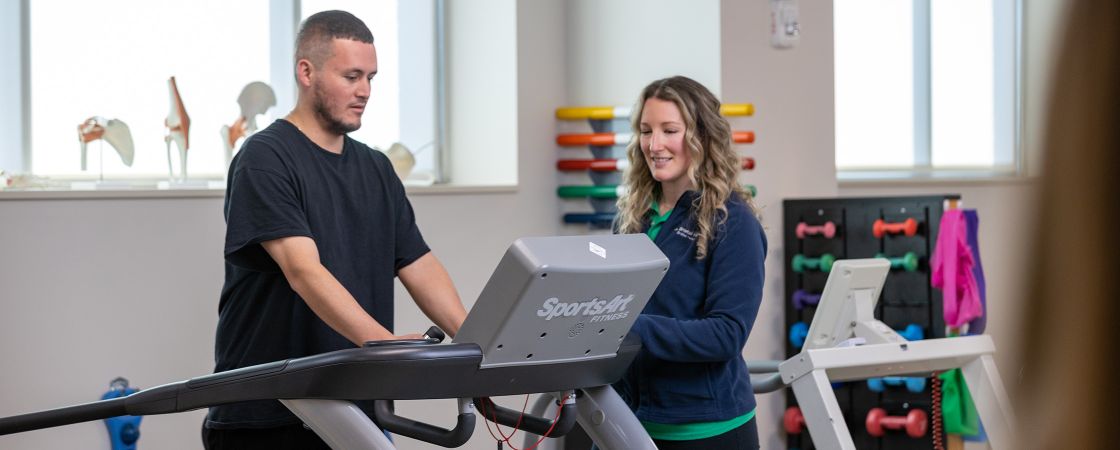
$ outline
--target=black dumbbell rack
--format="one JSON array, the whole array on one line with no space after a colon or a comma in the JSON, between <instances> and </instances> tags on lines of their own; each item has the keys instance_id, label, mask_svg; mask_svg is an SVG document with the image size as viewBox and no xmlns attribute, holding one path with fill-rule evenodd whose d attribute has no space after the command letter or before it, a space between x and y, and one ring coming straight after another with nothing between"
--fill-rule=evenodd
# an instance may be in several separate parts
<instances>
[{"instance_id":1,"label":"black dumbbell rack","mask_svg":"<svg viewBox=\"0 0 1120 450\"><path fill-rule=\"evenodd\" d=\"M783 235L784 245L786 358L801 352L789 339L790 330L798 321L810 325L816 306L808 304L799 309L794 306L793 298L798 289L810 295L821 294L829 273L814 269L793 270L793 259L799 254L813 262L826 253L838 259L872 258L882 254L888 257L901 257L910 251L917 255L919 263L915 271L893 267L885 283L875 316L897 331L915 323L922 328L925 338L939 338L945 335L941 292L931 287L929 258L933 253L942 213L949 200L959 200L959 195L914 197L792 199L783 201ZM931 382L927 378L924 390L915 393L902 386L888 386L881 392L872 391L863 380L834 385L834 391L855 444L858 449L933 449L933 420ZM912 408L923 408L931 418L929 430L923 438L912 438L901 430L889 430L881 437L870 436L865 425L868 412L875 407L885 408L891 416L903 416ZM901 223L912 218L919 223L915 235L885 234L880 238L873 234L874 222ZM797 236L797 225L803 222L810 226L820 226L830 221L836 226L835 234L831 239L819 235ZM787 447L805 450L815 448L807 430L797 434L788 434ZM797 401L792 392L787 391L787 406L797 406Z\"/></svg>"}]
</instances>

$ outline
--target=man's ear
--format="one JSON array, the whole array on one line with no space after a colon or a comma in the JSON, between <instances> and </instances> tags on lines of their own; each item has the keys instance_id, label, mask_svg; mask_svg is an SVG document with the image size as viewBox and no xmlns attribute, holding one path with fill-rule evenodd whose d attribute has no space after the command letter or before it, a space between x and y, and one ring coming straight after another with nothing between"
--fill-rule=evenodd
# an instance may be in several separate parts
<instances>
[{"instance_id":1,"label":"man's ear","mask_svg":"<svg viewBox=\"0 0 1120 450\"><path fill-rule=\"evenodd\" d=\"M315 71L313 64L308 59L299 59L296 64L296 77L298 84L304 87L311 87L311 79Z\"/></svg>"}]
</instances>

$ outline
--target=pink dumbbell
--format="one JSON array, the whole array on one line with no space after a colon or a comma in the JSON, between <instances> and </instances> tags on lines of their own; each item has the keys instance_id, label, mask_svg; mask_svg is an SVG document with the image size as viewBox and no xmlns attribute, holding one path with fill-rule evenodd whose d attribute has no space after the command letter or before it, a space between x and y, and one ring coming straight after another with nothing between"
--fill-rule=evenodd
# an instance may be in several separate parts
<instances>
[{"instance_id":1,"label":"pink dumbbell","mask_svg":"<svg viewBox=\"0 0 1120 450\"><path fill-rule=\"evenodd\" d=\"M830 239L834 237L836 233L836 227L833 221L828 221L821 225L809 225L804 222L799 222L796 228L795 233L799 239L803 239L807 236L816 235L820 235L826 238Z\"/></svg>"},{"instance_id":2,"label":"pink dumbbell","mask_svg":"<svg viewBox=\"0 0 1120 450\"><path fill-rule=\"evenodd\" d=\"M872 408L869 412L866 419L866 429L871 436L880 437L885 433L884 429L890 429L895 430L904 429L909 436L916 438L923 437L926 433L928 425L928 417L924 410L915 408L910 410L906 416L888 416L886 411L882 408Z\"/></svg>"}]
</instances>

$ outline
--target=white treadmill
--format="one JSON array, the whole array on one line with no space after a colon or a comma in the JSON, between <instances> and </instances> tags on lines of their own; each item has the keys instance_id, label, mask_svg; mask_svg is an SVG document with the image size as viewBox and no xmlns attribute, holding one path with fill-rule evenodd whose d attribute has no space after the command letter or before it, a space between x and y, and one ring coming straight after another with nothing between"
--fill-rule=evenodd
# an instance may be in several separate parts
<instances>
[{"instance_id":1,"label":"white treadmill","mask_svg":"<svg viewBox=\"0 0 1120 450\"><path fill-rule=\"evenodd\" d=\"M908 341L872 315L891 265L886 259L838 260L832 268L801 352L777 365L777 371L783 384L792 387L814 444L821 449L856 449L830 383L896 375L928 376L932 372L961 368L991 445L995 449L1012 448L1013 415L994 361L995 346L990 336L982 335Z\"/></svg>"}]
</instances>

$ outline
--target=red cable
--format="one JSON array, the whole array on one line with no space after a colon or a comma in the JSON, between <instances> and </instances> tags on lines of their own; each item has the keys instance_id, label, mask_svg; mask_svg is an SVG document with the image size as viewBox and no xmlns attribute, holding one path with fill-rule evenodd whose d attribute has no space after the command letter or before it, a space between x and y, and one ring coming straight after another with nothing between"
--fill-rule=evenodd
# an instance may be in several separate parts
<instances>
[{"instance_id":1,"label":"red cable","mask_svg":"<svg viewBox=\"0 0 1120 450\"><path fill-rule=\"evenodd\" d=\"M487 430L496 442L508 444L512 450L521 450L515 447L510 441L519 429L519 427L523 419L529 396L527 394L524 406L516 426L515 426L511 435L507 437L500 429L500 425L497 421L497 413L496 408L492 417L499 435L503 438L499 439L490 428L488 423L486 423ZM531 446L522 450L534 450L541 443L550 435L558 423L561 416L563 405L566 402L567 396L563 396L561 400L555 417L551 426L539 440ZM484 422L490 422L490 420L485 420L486 412L486 402L494 403L487 397L482 403L483 409Z\"/></svg>"},{"instance_id":2,"label":"red cable","mask_svg":"<svg viewBox=\"0 0 1120 450\"><path fill-rule=\"evenodd\" d=\"M493 401L487 397L481 403L483 410L482 412L487 429L490 435L499 443L504 442L512 446L512 445L509 441L518 430L521 422L524 416L524 408L527 407L528 395L526 393L526 400L521 414L517 423L514 427L513 431L510 436L505 436L503 432L500 429L500 425L497 420L497 410L495 409L491 420L486 420L487 401L493 405ZM499 439L489 427L489 422L493 421L498 434L503 439Z\"/></svg>"},{"instance_id":3,"label":"red cable","mask_svg":"<svg viewBox=\"0 0 1120 450\"><path fill-rule=\"evenodd\" d=\"M524 404L518 420L513 429L510 436L506 436L501 432L500 427L496 426L499 435L503 437L503 440L513 448L509 441L516 433L519 429L521 423L524 417L525 411L527 408L529 394L526 394ZM496 417L496 408L495 411L495 423L497 426Z\"/></svg>"},{"instance_id":4,"label":"red cable","mask_svg":"<svg viewBox=\"0 0 1120 450\"><path fill-rule=\"evenodd\" d=\"M942 413L941 408L942 398L941 381L938 374L934 372L931 382L931 390L932 402L931 400L932 432L933 446L934 450L945 450L942 433Z\"/></svg>"},{"instance_id":5,"label":"red cable","mask_svg":"<svg viewBox=\"0 0 1120 450\"><path fill-rule=\"evenodd\" d=\"M483 420L489 434L498 442L502 441L496 437L493 432L490 428L490 424L489 426L490 420L486 420L486 402L490 399L486 399L480 402L482 409Z\"/></svg>"},{"instance_id":6,"label":"red cable","mask_svg":"<svg viewBox=\"0 0 1120 450\"><path fill-rule=\"evenodd\" d=\"M494 403L487 397L480 402L482 409L483 420L489 433L495 441L501 443L503 440L494 435L494 431L490 429L490 422L493 421L498 432L498 434L504 436L500 429L500 425L496 419L496 409L492 420L489 420L486 418L487 402ZM508 442L508 438L506 441Z\"/></svg>"}]
</instances>

